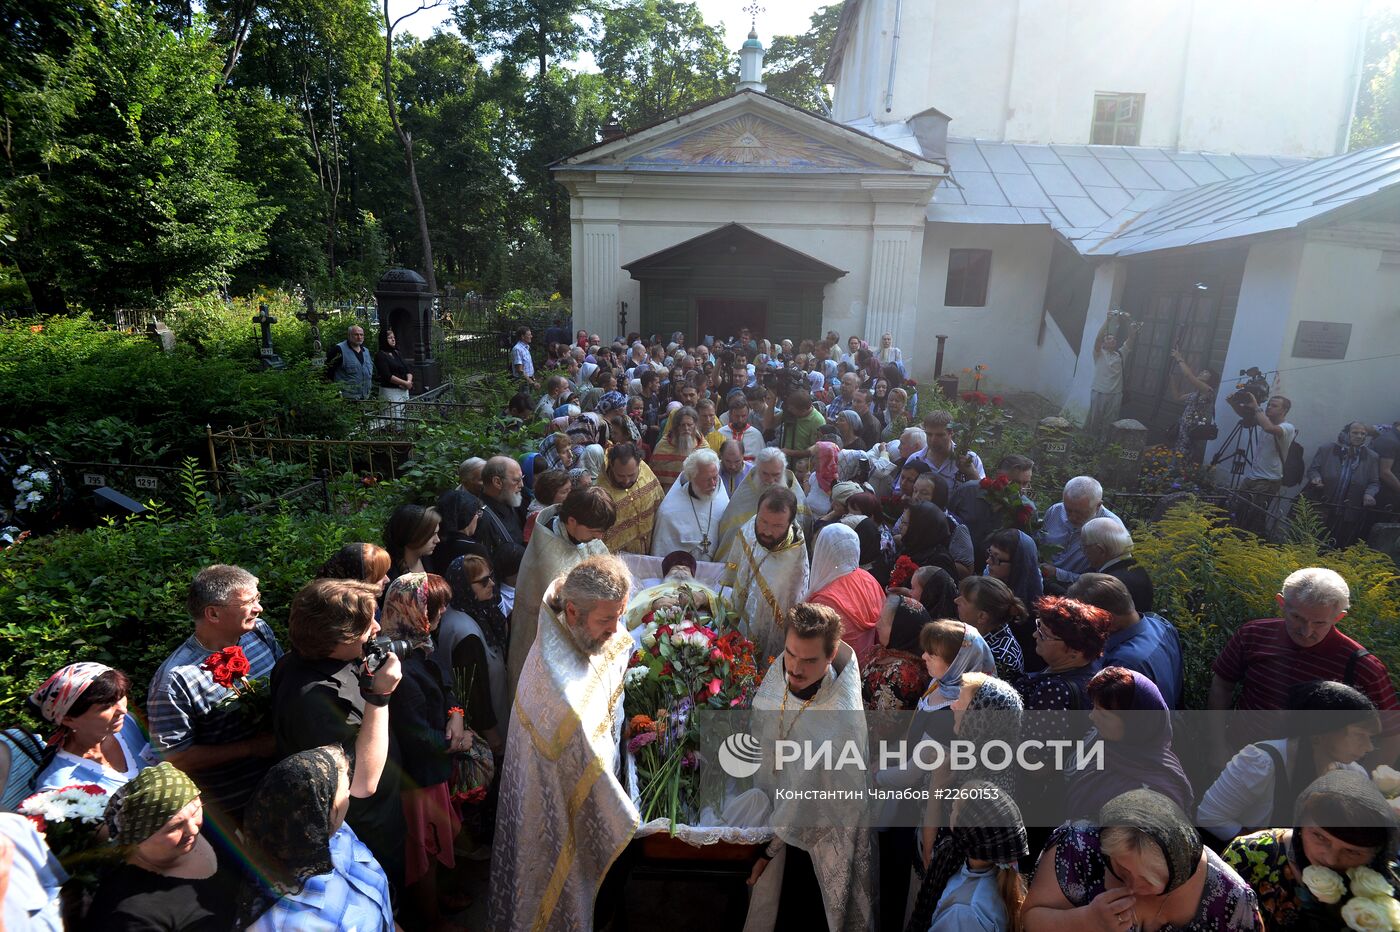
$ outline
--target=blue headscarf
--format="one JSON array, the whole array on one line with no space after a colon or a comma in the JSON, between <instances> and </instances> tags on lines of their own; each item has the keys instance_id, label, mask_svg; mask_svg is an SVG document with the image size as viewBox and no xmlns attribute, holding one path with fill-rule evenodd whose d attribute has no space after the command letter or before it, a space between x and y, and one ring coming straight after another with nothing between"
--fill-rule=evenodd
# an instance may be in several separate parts
<instances>
[{"instance_id":1,"label":"blue headscarf","mask_svg":"<svg viewBox=\"0 0 1400 932\"><path fill-rule=\"evenodd\" d=\"M995 677L996 669L995 660L989 647L980 633L974 628L964 623L964 638L962 646L944 675L931 683L928 694L936 689L941 697L951 702L957 699L961 689L963 674L970 672L979 672Z\"/></svg>"},{"instance_id":2,"label":"blue headscarf","mask_svg":"<svg viewBox=\"0 0 1400 932\"><path fill-rule=\"evenodd\" d=\"M599 414L604 415L616 409L625 409L627 406L627 398L623 393L614 390L605 393L601 396L596 409Z\"/></svg>"}]
</instances>

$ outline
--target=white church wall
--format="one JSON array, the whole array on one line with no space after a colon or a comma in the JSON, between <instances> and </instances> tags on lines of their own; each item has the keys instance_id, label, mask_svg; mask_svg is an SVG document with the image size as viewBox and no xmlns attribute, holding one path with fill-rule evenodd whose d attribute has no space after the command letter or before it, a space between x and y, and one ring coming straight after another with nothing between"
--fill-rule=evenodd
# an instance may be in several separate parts
<instances>
[{"instance_id":1,"label":"white church wall","mask_svg":"<svg viewBox=\"0 0 1400 932\"><path fill-rule=\"evenodd\" d=\"M1400 353L1400 253L1392 252L1387 263L1384 250L1340 243L1309 240L1303 245L1291 311L1283 329L1279 362L1279 391L1295 403L1289 418L1299 428L1308 459L1320 445L1331 443L1345 422L1359 419L1372 424L1389 423L1400 416L1400 379L1397 375L1396 355ZM1299 323L1305 321L1352 324L1345 357L1342 361L1292 356Z\"/></svg>"},{"instance_id":2,"label":"white church wall","mask_svg":"<svg viewBox=\"0 0 1400 932\"><path fill-rule=\"evenodd\" d=\"M949 335L943 371L955 373L981 363L989 366L986 386L991 392L1028 391L1043 394L1061 390L1065 355L1051 340L1038 347L1037 340L1053 242L1051 232L1045 227L929 223L925 231L915 339L904 338L904 355L914 361L914 376L923 382L933 377L937 333ZM950 307L944 304L950 249L989 249L992 253L985 307Z\"/></svg>"},{"instance_id":3,"label":"white church wall","mask_svg":"<svg viewBox=\"0 0 1400 932\"><path fill-rule=\"evenodd\" d=\"M909 0L863 0L859 26L846 50L835 94L837 119L850 120L871 114L878 121L901 121L933 105L951 116L953 134L989 140L1065 144L1089 143L1095 92L1139 93L1146 95L1140 145L1225 152L1309 156L1332 155L1345 149L1345 130L1358 83L1365 29L1363 0L1231 0L1128 4L1107 0L1049 0L1037 3L966 4ZM890 112L885 110L895 9L901 5L899 42Z\"/></svg>"}]
</instances>

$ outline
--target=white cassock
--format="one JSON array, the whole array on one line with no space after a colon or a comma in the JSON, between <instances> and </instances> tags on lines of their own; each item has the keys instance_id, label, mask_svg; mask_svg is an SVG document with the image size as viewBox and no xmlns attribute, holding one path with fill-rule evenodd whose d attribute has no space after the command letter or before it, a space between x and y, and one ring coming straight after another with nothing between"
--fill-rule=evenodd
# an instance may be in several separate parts
<instances>
[{"instance_id":1,"label":"white cassock","mask_svg":"<svg viewBox=\"0 0 1400 932\"><path fill-rule=\"evenodd\" d=\"M782 655L784 648L783 626L787 611L799 601L806 590L809 571L805 538L799 526L793 526L784 542L771 551L757 543L754 519L750 519L735 536L725 557L728 571L727 582L732 587L731 604L740 617L749 638L757 647L756 659L762 667L771 658Z\"/></svg>"},{"instance_id":2,"label":"white cassock","mask_svg":"<svg viewBox=\"0 0 1400 932\"><path fill-rule=\"evenodd\" d=\"M664 557L677 550L689 552L697 561L713 561L717 559L719 530L721 520L730 501L722 483L718 484L714 494L703 499L690 494L690 486L683 475L670 489L661 504L654 527L651 555Z\"/></svg>"}]
</instances>

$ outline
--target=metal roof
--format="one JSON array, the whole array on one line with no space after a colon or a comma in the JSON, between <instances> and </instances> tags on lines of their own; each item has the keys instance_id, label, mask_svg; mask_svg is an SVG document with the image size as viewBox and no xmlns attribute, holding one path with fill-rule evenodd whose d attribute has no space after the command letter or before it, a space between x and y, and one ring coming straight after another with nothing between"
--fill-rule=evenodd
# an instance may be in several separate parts
<instances>
[{"instance_id":1,"label":"metal roof","mask_svg":"<svg viewBox=\"0 0 1400 932\"><path fill-rule=\"evenodd\" d=\"M926 216L933 222L1048 225L1081 248L1104 239L1125 222L1152 207L1169 202L1179 193L1240 178L1251 179L1304 161L1277 157L1226 155L1148 147L1020 144L950 138L946 145L951 177L938 186ZM885 140L905 148L903 136L890 131Z\"/></svg>"},{"instance_id":2,"label":"metal roof","mask_svg":"<svg viewBox=\"0 0 1400 932\"><path fill-rule=\"evenodd\" d=\"M1400 143L1316 159L1251 176L1203 185L1176 195L1161 204L1118 218L1075 243L1085 255L1131 255L1290 229L1331 214L1358 201L1390 189L1400 192Z\"/></svg>"}]
</instances>

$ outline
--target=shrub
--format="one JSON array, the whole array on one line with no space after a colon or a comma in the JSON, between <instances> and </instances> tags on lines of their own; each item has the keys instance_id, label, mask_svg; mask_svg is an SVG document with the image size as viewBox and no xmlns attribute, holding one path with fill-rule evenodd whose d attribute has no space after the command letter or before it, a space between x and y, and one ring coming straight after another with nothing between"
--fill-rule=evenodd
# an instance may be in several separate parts
<instances>
[{"instance_id":1,"label":"shrub","mask_svg":"<svg viewBox=\"0 0 1400 932\"><path fill-rule=\"evenodd\" d=\"M1276 545L1230 527L1224 511L1189 499L1171 508L1160 522L1134 530L1135 556L1154 579L1156 610L1175 624L1182 635L1188 708L1204 708L1211 675L1210 666L1231 634L1247 620L1278 616L1274 598L1287 574L1309 565L1330 568L1343 575L1351 589L1351 610L1339 627L1381 659L1392 672L1400 671L1400 632L1394 623L1400 615L1400 575L1388 556L1359 544L1344 550L1325 551L1314 537Z\"/></svg>"}]
</instances>

